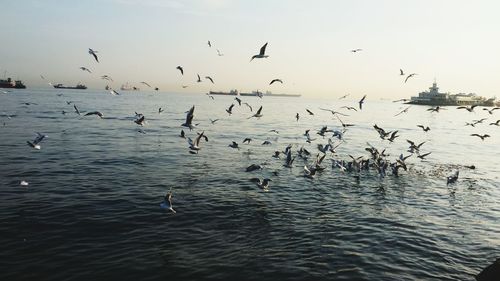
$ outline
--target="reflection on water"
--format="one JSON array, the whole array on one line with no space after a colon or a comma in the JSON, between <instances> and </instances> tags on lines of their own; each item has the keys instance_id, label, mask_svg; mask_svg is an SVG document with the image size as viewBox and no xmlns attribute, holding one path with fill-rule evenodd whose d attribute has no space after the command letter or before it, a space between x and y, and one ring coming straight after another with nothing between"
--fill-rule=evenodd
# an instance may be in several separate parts
<instances>
[{"instance_id":1,"label":"reflection on water","mask_svg":"<svg viewBox=\"0 0 500 281\"><path fill-rule=\"evenodd\" d=\"M408 113L393 117L405 107L389 102L375 101L368 96L362 112L350 112L343 122L356 124L345 133L345 141L330 158L349 160L348 155L368 157L366 142L387 151L393 161L409 147L406 139L425 143L421 149L431 153L425 161L412 157L407 160L410 169L397 177L388 176L382 179L373 171L362 171L358 176L331 168L329 158L324 161L326 168L313 179L303 178L302 167L316 157L317 145L328 141L315 133L322 125L340 129L339 121L320 107L338 109L344 105L355 105L355 101L321 100L302 98L244 98L255 108L263 106L263 118L247 120L251 113L247 107L235 105L231 117L225 111L233 98L217 96L214 101L204 95L146 94L127 92L120 96L112 96L104 92L52 91L17 91L1 96L0 111L13 117L1 117L0 168L1 197L0 204L1 259L6 267L0 272L1 279L84 280L100 277L107 280L212 279L304 280L309 279L364 280L469 280L498 255L500 228L497 219L500 214L498 183L498 127L483 124L473 128L464 126L470 119L493 118L480 112L468 114L452 109L433 115L424 107L412 106ZM185 130L188 137L196 137L196 131L204 130L209 139L198 155L189 155L187 142L178 136L186 112L192 105L196 106L194 123L199 123L198 130ZM308 162L297 158L292 169L283 167L284 161L272 158L274 151L282 151L291 143L295 152L302 146L313 153ZM400 137L393 143L383 142L372 127L374 123L388 130L399 130ZM166 212L157 206L171 186L176 214ZM37 131L48 135L40 151L31 150L26 144ZM265 193L248 180L253 177L272 178L269 191ZM102 111L104 119L73 114L73 103L82 111ZM140 132L133 120L134 112L144 113L147 123ZM446 186L446 176L460 169L460 178L455 185ZM251 164L262 164L263 170L246 173L245 168ZM316 140L308 145L303 134L308 128ZM483 142L470 133L487 133L493 136ZM228 148L232 140L240 143L240 150ZM431 131L424 133L416 124L431 126ZM19 180L29 181L29 187L19 187ZM241 144L245 137L253 138L249 145ZM477 170L466 169L464 165L475 165ZM306 107L316 114L312 116L305 112ZM266 140L273 142L268 146L260 144ZM166 110L158 115L159 106ZM297 111L302 117L295 121Z\"/></svg>"}]
</instances>

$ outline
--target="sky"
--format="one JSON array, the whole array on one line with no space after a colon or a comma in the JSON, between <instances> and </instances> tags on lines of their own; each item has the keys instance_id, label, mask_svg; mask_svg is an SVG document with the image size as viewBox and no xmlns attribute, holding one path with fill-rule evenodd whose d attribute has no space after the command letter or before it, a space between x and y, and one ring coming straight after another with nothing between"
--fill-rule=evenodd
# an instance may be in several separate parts
<instances>
[{"instance_id":1,"label":"sky","mask_svg":"<svg viewBox=\"0 0 500 281\"><path fill-rule=\"evenodd\" d=\"M347 94L388 99L408 97L427 89L435 78L443 92L472 92L487 97L500 96L500 17L496 16L500 8L500 1L453 1L449 0L417 1L390 0L314 1L257 0L249 1L225 0L98 0L78 1L50 0L0 0L2 27L0 31L0 76L22 79L29 88L49 87L46 82L61 83L72 85L81 82L94 89L103 89L107 84L116 89L125 82L145 88L139 81L145 81L165 92L205 93L210 90L221 91L237 89L241 92L256 90L329 98ZM249 61L267 41L267 58ZM196 84L196 74L213 77L215 85L206 80ZM406 83L399 72L400 67L407 73L418 73ZM88 47L98 51L100 62L96 63L88 51ZM102 74L112 76L114 83L100 79ZM269 85L270 80L280 78L285 83ZM92 74L79 70L80 65L89 68ZM179 64L184 68L184 77L176 68ZM364 50L354 53L349 50L358 48ZM216 49L225 55L218 57Z\"/></svg>"}]
</instances>

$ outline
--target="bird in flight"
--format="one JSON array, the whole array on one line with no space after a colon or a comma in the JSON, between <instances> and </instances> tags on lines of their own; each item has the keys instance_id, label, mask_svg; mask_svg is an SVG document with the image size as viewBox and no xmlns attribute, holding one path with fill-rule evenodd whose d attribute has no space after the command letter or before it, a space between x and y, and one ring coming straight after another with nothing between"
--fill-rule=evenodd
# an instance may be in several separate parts
<instances>
[{"instance_id":1,"label":"bird in flight","mask_svg":"<svg viewBox=\"0 0 500 281\"><path fill-rule=\"evenodd\" d=\"M175 214L177 212L173 209L172 202L172 191L170 188L170 191L165 195L164 200L160 205L161 208L169 210Z\"/></svg>"},{"instance_id":2,"label":"bird in flight","mask_svg":"<svg viewBox=\"0 0 500 281\"><path fill-rule=\"evenodd\" d=\"M488 124L491 125L500 126L500 119L495 122L493 123Z\"/></svg>"},{"instance_id":3,"label":"bird in flight","mask_svg":"<svg viewBox=\"0 0 500 281\"><path fill-rule=\"evenodd\" d=\"M308 109L306 107L306 111L307 111L309 115L314 115L314 113Z\"/></svg>"},{"instance_id":4,"label":"bird in flight","mask_svg":"<svg viewBox=\"0 0 500 281\"><path fill-rule=\"evenodd\" d=\"M201 78L199 74L197 74L197 76L198 78L196 82L200 83L201 82L202 82Z\"/></svg>"},{"instance_id":5,"label":"bird in flight","mask_svg":"<svg viewBox=\"0 0 500 281\"><path fill-rule=\"evenodd\" d=\"M81 115L80 111L78 109L74 103L74 108L76 113L79 115Z\"/></svg>"},{"instance_id":6,"label":"bird in flight","mask_svg":"<svg viewBox=\"0 0 500 281\"><path fill-rule=\"evenodd\" d=\"M210 80L213 85L214 83L213 79L209 76L205 76L205 80L206 79Z\"/></svg>"},{"instance_id":7,"label":"bird in flight","mask_svg":"<svg viewBox=\"0 0 500 281\"><path fill-rule=\"evenodd\" d=\"M146 82L143 81L141 82L140 83L145 85L151 88L150 84Z\"/></svg>"},{"instance_id":8,"label":"bird in flight","mask_svg":"<svg viewBox=\"0 0 500 281\"><path fill-rule=\"evenodd\" d=\"M88 68L81 66L83 67L79 67L79 69L81 69L83 71L87 71L88 73L92 73Z\"/></svg>"},{"instance_id":9,"label":"bird in flight","mask_svg":"<svg viewBox=\"0 0 500 281\"><path fill-rule=\"evenodd\" d=\"M112 78L110 76L106 75L102 75L101 78L101 79L110 81L114 82Z\"/></svg>"},{"instance_id":10,"label":"bird in flight","mask_svg":"<svg viewBox=\"0 0 500 281\"><path fill-rule=\"evenodd\" d=\"M406 83L408 79L418 74L416 73L412 73L410 74L406 77L406 78L404 82Z\"/></svg>"},{"instance_id":11,"label":"bird in flight","mask_svg":"<svg viewBox=\"0 0 500 281\"><path fill-rule=\"evenodd\" d=\"M46 137L48 136L41 134L37 132L37 136L36 137L33 141L34 142L27 141L27 144L33 148L39 150L41 149L41 146L38 144Z\"/></svg>"},{"instance_id":12,"label":"bird in flight","mask_svg":"<svg viewBox=\"0 0 500 281\"><path fill-rule=\"evenodd\" d=\"M470 106L460 106L456 108L458 109L465 109L469 112L473 112L474 108L478 106L479 105L471 105L473 106L468 107Z\"/></svg>"},{"instance_id":13,"label":"bird in flight","mask_svg":"<svg viewBox=\"0 0 500 281\"><path fill-rule=\"evenodd\" d=\"M400 76L404 76L405 74L401 68L400 71Z\"/></svg>"},{"instance_id":14,"label":"bird in flight","mask_svg":"<svg viewBox=\"0 0 500 281\"><path fill-rule=\"evenodd\" d=\"M407 107L395 115L394 114L395 117L398 116L403 113L407 113L409 109L411 106L409 106Z\"/></svg>"},{"instance_id":15,"label":"bird in flight","mask_svg":"<svg viewBox=\"0 0 500 281\"><path fill-rule=\"evenodd\" d=\"M342 99L344 99L350 95L351 94L347 94L339 98L339 100Z\"/></svg>"},{"instance_id":16,"label":"bird in flight","mask_svg":"<svg viewBox=\"0 0 500 281\"><path fill-rule=\"evenodd\" d=\"M217 52L218 56L224 56L224 54L222 54L217 48Z\"/></svg>"},{"instance_id":17,"label":"bird in flight","mask_svg":"<svg viewBox=\"0 0 500 281\"><path fill-rule=\"evenodd\" d=\"M484 139L490 137L490 135L486 134L482 135L478 134L471 134L471 136L476 136L480 138L481 138L482 141L484 141Z\"/></svg>"},{"instance_id":18,"label":"bird in flight","mask_svg":"<svg viewBox=\"0 0 500 281\"><path fill-rule=\"evenodd\" d=\"M430 127L421 125L417 125L417 127L423 128L421 129L425 132L428 132L430 129Z\"/></svg>"},{"instance_id":19,"label":"bird in flight","mask_svg":"<svg viewBox=\"0 0 500 281\"><path fill-rule=\"evenodd\" d=\"M256 58L267 58L268 56L269 55L265 55L266 48L268 44L267 41L261 48L259 54L252 56L251 60L249 61L251 61Z\"/></svg>"},{"instance_id":20,"label":"bird in flight","mask_svg":"<svg viewBox=\"0 0 500 281\"><path fill-rule=\"evenodd\" d=\"M351 52L355 53L363 50L361 49L357 48L359 49L352 49Z\"/></svg>"},{"instance_id":21,"label":"bird in flight","mask_svg":"<svg viewBox=\"0 0 500 281\"><path fill-rule=\"evenodd\" d=\"M268 84L271 85L276 82L281 82L279 83L283 84L283 81L280 79L274 79Z\"/></svg>"},{"instance_id":22,"label":"bird in flight","mask_svg":"<svg viewBox=\"0 0 500 281\"><path fill-rule=\"evenodd\" d=\"M186 121L180 126L188 127L191 131L194 127L192 123L193 117L194 119L194 114L195 106L193 105L188 112L186 117Z\"/></svg>"},{"instance_id":23,"label":"bird in flight","mask_svg":"<svg viewBox=\"0 0 500 281\"><path fill-rule=\"evenodd\" d=\"M490 110L486 108L484 108L482 109L488 111L489 114L493 114L493 111L499 109L500 109L500 107L495 107Z\"/></svg>"},{"instance_id":24,"label":"bird in flight","mask_svg":"<svg viewBox=\"0 0 500 281\"><path fill-rule=\"evenodd\" d=\"M97 55L97 51L95 51L92 49L90 47L88 53L92 55L99 64L98 56Z\"/></svg>"},{"instance_id":25,"label":"bird in flight","mask_svg":"<svg viewBox=\"0 0 500 281\"><path fill-rule=\"evenodd\" d=\"M226 112L230 115L232 114L232 109L234 106L234 104L231 104L227 110L226 108Z\"/></svg>"},{"instance_id":26,"label":"bird in flight","mask_svg":"<svg viewBox=\"0 0 500 281\"><path fill-rule=\"evenodd\" d=\"M207 43L209 47L212 47L210 40L209 39Z\"/></svg>"},{"instance_id":27,"label":"bird in flight","mask_svg":"<svg viewBox=\"0 0 500 281\"><path fill-rule=\"evenodd\" d=\"M177 66L176 69L178 69L181 73L182 76L183 74L183 67L181 66Z\"/></svg>"},{"instance_id":28,"label":"bird in flight","mask_svg":"<svg viewBox=\"0 0 500 281\"><path fill-rule=\"evenodd\" d=\"M89 112L84 115L85 116L96 115L100 117L101 118L103 118L103 114L101 112L97 111L92 111L94 112Z\"/></svg>"},{"instance_id":29,"label":"bird in flight","mask_svg":"<svg viewBox=\"0 0 500 281\"><path fill-rule=\"evenodd\" d=\"M361 111L362 110L362 106L366 97L366 95L364 95L362 99L357 103L359 103L359 107Z\"/></svg>"},{"instance_id":30,"label":"bird in flight","mask_svg":"<svg viewBox=\"0 0 500 281\"><path fill-rule=\"evenodd\" d=\"M348 110L352 110L357 111L357 109L353 107L349 106L343 106L340 108L344 108Z\"/></svg>"},{"instance_id":31,"label":"bird in flight","mask_svg":"<svg viewBox=\"0 0 500 281\"><path fill-rule=\"evenodd\" d=\"M249 119L253 117L259 118L263 116L263 114L261 114L262 108L262 106L260 106L260 107L256 113L248 118Z\"/></svg>"}]
</instances>

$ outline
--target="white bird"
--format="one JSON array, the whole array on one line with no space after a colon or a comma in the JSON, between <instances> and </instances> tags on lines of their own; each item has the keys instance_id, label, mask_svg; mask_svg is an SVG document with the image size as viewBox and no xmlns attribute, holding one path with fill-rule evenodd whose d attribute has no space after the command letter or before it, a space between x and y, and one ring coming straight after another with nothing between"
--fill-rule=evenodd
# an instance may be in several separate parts
<instances>
[{"instance_id":1,"label":"white bird","mask_svg":"<svg viewBox=\"0 0 500 281\"><path fill-rule=\"evenodd\" d=\"M257 186L265 191L268 191L269 183L272 180L268 178L263 178L265 179L261 180L257 178L252 178L251 181L256 183Z\"/></svg>"},{"instance_id":2,"label":"white bird","mask_svg":"<svg viewBox=\"0 0 500 281\"><path fill-rule=\"evenodd\" d=\"M267 58L268 56L269 55L265 55L266 48L268 43L266 42L261 48L259 54L252 56L251 60L249 61L251 61L256 58Z\"/></svg>"},{"instance_id":3,"label":"white bird","mask_svg":"<svg viewBox=\"0 0 500 281\"><path fill-rule=\"evenodd\" d=\"M118 92L112 89L110 91L111 96L112 95L120 95Z\"/></svg>"},{"instance_id":4,"label":"white bird","mask_svg":"<svg viewBox=\"0 0 500 281\"><path fill-rule=\"evenodd\" d=\"M173 209L172 200L172 189L170 189L170 191L165 195L164 200L160 205L161 208L164 209L172 211L175 215L176 211Z\"/></svg>"},{"instance_id":5,"label":"white bird","mask_svg":"<svg viewBox=\"0 0 500 281\"><path fill-rule=\"evenodd\" d=\"M197 136L194 141L190 138L187 139L189 146L190 150L195 151L191 153L196 153L201 149L200 145L200 141L203 136L204 138L204 132L203 132Z\"/></svg>"},{"instance_id":6,"label":"white bird","mask_svg":"<svg viewBox=\"0 0 500 281\"><path fill-rule=\"evenodd\" d=\"M27 181L21 180L20 183L21 186L28 186L29 184Z\"/></svg>"},{"instance_id":7,"label":"white bird","mask_svg":"<svg viewBox=\"0 0 500 281\"><path fill-rule=\"evenodd\" d=\"M180 126L188 127L191 131L194 127L192 121L194 117L194 112L195 106L193 105L189 111L187 112L186 121Z\"/></svg>"}]
</instances>

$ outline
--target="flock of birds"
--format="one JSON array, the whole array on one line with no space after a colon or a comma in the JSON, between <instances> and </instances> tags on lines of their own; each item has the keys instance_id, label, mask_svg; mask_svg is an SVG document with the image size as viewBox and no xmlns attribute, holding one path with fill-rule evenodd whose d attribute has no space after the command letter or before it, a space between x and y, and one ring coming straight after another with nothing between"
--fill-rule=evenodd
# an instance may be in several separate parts
<instances>
[{"instance_id":1,"label":"flock of birds","mask_svg":"<svg viewBox=\"0 0 500 281\"><path fill-rule=\"evenodd\" d=\"M425 141L419 143L407 139L408 149L391 161L385 149L379 149L368 143L365 150L369 153L369 157L348 155L348 159L337 159L337 149L345 143L344 138L354 124L345 123L342 119L347 113L321 107L320 110L330 112L340 123L339 129L326 126L317 129L315 135L327 141L316 145L317 152L310 151L303 145L294 150L294 145L289 144L282 150L276 150L271 157L275 159L283 159L283 167L291 169L297 157L305 163L302 167L304 178L312 179L319 173L326 169L325 160L327 155L332 155L330 166L344 173L352 173L359 182L361 171L374 170L381 179L389 175L398 177L401 170L408 171L408 166L406 160L413 156L423 160L433 152L423 152ZM208 142L209 138L198 122L194 124L195 116L195 106L193 105L186 113L185 121L179 125L190 132L197 131L195 136L189 137L182 128L179 137L187 140L187 147L190 154L200 154L203 147L203 142ZM391 143L400 137L398 130L389 131L374 123L373 127L380 139ZM263 105L254 112L252 106L248 103L243 101L239 95L233 99L240 106L244 105L249 109L250 113L247 119L259 119L264 117ZM339 110L362 112L367 96L365 94L354 106L342 106ZM272 178L251 178L257 187L268 192ZM172 202L172 188L161 202L160 207L175 213ZM40 151L42 141L48 137L44 134L38 133L33 141L27 141L28 146ZM136 112L133 120L136 125L143 127L146 123L146 118L144 114ZM304 142L310 144L318 139L313 137L314 131L308 128L303 134ZM260 49L258 54L253 55L250 60L267 58L266 52L267 42ZM264 169L263 164L252 164L246 168L246 173ZM458 170L447 178L447 184L451 184L457 181L459 174ZM84 116L96 116L103 118L104 114L98 111L91 111L84 114ZM485 117L465 124L473 127L487 120ZM400 75L405 77L405 83L417 73L412 73L407 75L400 68ZM90 48L88 53L99 63L98 52ZM227 147L239 150L241 144L233 140ZM438 106L427 109L432 113L438 113L445 108ZM469 112L473 112L477 106L461 106L457 109L464 109ZM500 107L486 108L482 111L487 111L490 116ZM234 101L225 111L231 116L235 105ZM489 134L470 134L483 140L489 137ZM416 125L425 133L431 130L430 126ZM249 136L242 141L242 145L249 145L253 140ZM393 116L407 113L412 106L408 106ZM277 83L283 83L282 79L271 79L270 85ZM315 112L305 107L305 112L310 116L314 116ZM74 103L73 108L76 114L81 115L83 114ZM184 70L182 66L176 66L177 70L184 76ZM294 117L295 121L299 122L301 116L298 111ZM488 125L500 126L500 119ZM112 81L111 76L104 75L100 78ZM266 140L261 145L272 145L272 141ZM204 78L213 83L215 82L209 75ZM120 95L115 90L111 89L109 94ZM20 185L26 186L30 183L21 180ZM91 73L89 69L81 66L81 70ZM219 119L210 120L211 124L215 124ZM201 82L201 77L197 73L197 82ZM353 54L363 49L352 49ZM162 113L165 109L159 108L158 113ZM138 132L145 134L145 130L139 129ZM339 97L344 100L349 94ZM212 48L212 43L208 40L208 46ZM276 134L280 133L276 130L269 130ZM475 169L473 165L464 167ZM215 96L208 94L213 101ZM219 56L224 55L217 50ZM407 101L404 99L393 102ZM150 85L145 82L141 82L146 85ZM73 102L67 102L69 106ZM64 110L62 114L68 114Z\"/></svg>"}]
</instances>

